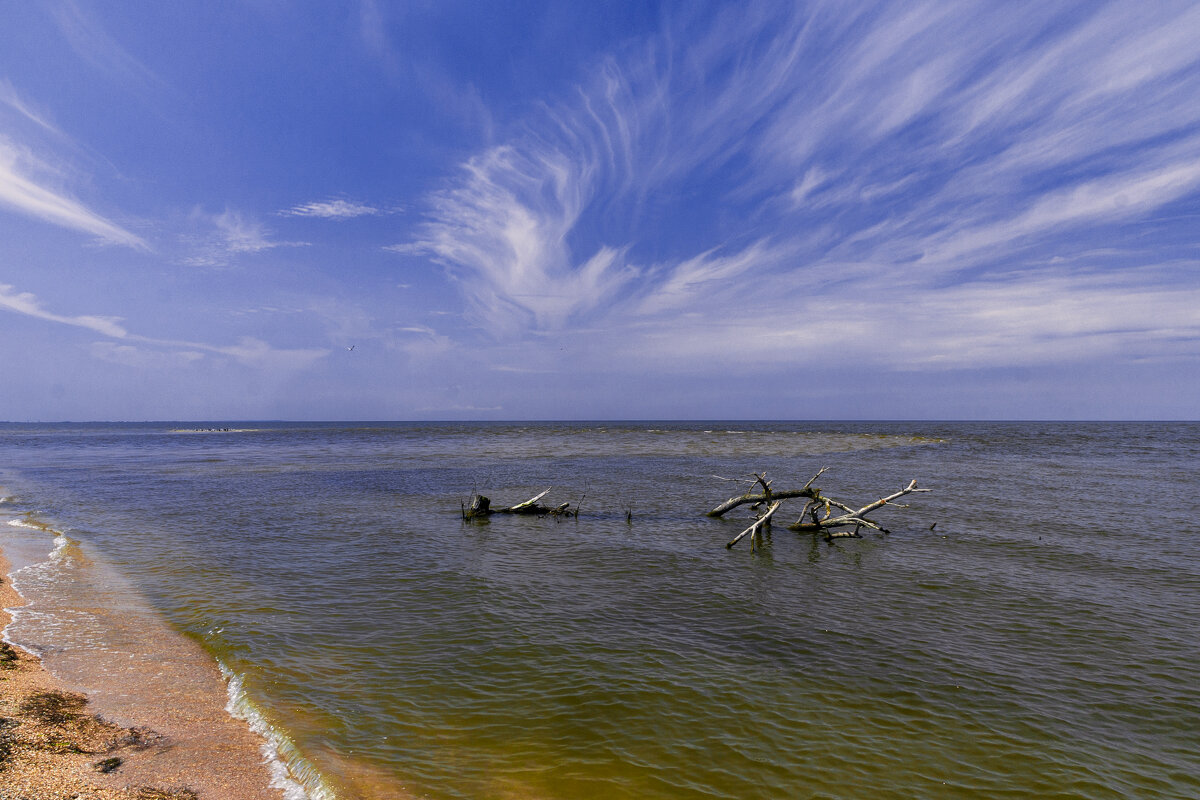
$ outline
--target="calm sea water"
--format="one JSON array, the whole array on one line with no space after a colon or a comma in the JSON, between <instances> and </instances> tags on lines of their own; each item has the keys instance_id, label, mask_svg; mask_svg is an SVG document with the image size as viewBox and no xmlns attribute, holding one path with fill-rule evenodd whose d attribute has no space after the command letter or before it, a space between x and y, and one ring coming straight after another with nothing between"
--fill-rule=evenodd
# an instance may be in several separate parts
<instances>
[{"instance_id":1,"label":"calm sea water","mask_svg":"<svg viewBox=\"0 0 1200 800\"><path fill-rule=\"evenodd\" d=\"M272 725L284 759L312 796L348 798L952 798L985 797L1195 798L1200 786L1200 424L912 423L302 424L0 425L0 514L62 531L58 547L78 551L41 587L78 605L20 617L10 634L74 665L83 685L103 684L104 634L75 623L91 592L121 590L150 626L159 618L196 641L232 675L242 703ZM717 521L703 513L739 489L714 478L767 470L780 488L801 484L823 465L831 468L818 484L832 496L864 504L915 479L934 491L877 515L893 533L829 543L776 526L761 549L723 547L746 523L745 511ZM464 524L459 509L474 489L508 505L553 486L547 501L582 503L580 519L501 518ZM8 524L1 545L48 552L52 534Z\"/></svg>"}]
</instances>

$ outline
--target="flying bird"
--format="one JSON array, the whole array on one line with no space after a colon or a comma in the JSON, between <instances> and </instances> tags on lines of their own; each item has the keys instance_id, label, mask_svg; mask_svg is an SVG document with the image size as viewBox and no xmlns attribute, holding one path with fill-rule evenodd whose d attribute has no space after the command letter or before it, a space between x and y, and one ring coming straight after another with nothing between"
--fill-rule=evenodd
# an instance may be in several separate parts
<instances>
[{"instance_id":1,"label":"flying bird","mask_svg":"<svg viewBox=\"0 0 1200 800\"><path fill-rule=\"evenodd\" d=\"M346 347L347 352L348 351L352 351L354 350L356 345L352 345L348 347Z\"/></svg>"}]
</instances>

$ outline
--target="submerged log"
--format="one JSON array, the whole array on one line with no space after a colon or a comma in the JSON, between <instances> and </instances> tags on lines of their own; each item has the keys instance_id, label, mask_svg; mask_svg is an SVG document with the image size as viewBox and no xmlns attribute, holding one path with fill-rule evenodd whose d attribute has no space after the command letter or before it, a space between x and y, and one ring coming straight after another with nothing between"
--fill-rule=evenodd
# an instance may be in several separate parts
<instances>
[{"instance_id":1,"label":"submerged log","mask_svg":"<svg viewBox=\"0 0 1200 800\"><path fill-rule=\"evenodd\" d=\"M831 531L827 533L826 538L828 540L843 538L862 538L858 528L853 531Z\"/></svg>"},{"instance_id":2,"label":"submerged log","mask_svg":"<svg viewBox=\"0 0 1200 800\"><path fill-rule=\"evenodd\" d=\"M543 506L537 502L552 490L549 488L539 494L513 506L495 508L491 507L489 498L481 495L474 495L469 506L464 505L463 520L486 518L494 514L507 514L564 517L578 517L578 510L570 511L570 503L563 503L554 507Z\"/></svg>"},{"instance_id":3,"label":"submerged log","mask_svg":"<svg viewBox=\"0 0 1200 800\"><path fill-rule=\"evenodd\" d=\"M463 509L463 519L473 519L479 517L485 517L492 513L490 506L490 499L482 495L474 495L471 500L471 505Z\"/></svg>"}]
</instances>

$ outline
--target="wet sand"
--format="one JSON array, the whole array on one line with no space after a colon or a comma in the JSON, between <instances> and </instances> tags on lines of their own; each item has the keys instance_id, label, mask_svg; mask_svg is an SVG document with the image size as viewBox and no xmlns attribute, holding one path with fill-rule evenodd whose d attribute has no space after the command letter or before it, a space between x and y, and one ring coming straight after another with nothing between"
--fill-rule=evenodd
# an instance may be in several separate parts
<instances>
[{"instance_id":1,"label":"wet sand","mask_svg":"<svg viewBox=\"0 0 1200 800\"><path fill-rule=\"evenodd\" d=\"M263 759L261 740L225 710L226 694L217 669L193 671L181 687L167 683L153 687L157 700L119 709L119 715L108 712L53 677L34 656L17 647L0 644L0 800L59 800L64 797L94 800L282 800L283 791L270 787L271 776ZM0 553L0 609L23 606L26 601L10 586L9 564ZM10 614L0 610L0 626L8 626Z\"/></svg>"}]
</instances>

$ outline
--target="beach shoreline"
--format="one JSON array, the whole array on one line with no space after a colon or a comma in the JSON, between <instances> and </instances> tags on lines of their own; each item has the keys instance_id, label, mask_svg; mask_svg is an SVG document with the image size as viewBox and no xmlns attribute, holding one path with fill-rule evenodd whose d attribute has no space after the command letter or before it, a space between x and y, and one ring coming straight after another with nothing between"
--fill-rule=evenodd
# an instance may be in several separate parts
<instances>
[{"instance_id":1,"label":"beach shoreline","mask_svg":"<svg viewBox=\"0 0 1200 800\"><path fill-rule=\"evenodd\" d=\"M135 709L117 721L48 670L37 655L6 641L12 613L28 604L12 583L12 566L0 550L0 628L5 631L5 642L0 645L0 800L59 800L66 797L106 800L282 800L284 791L273 787L259 739L219 701L214 707L166 710L191 722L177 725L162 709ZM201 737L193 730L197 721L212 727ZM206 705L212 706L216 697L209 695ZM174 698L163 697L164 706ZM141 724L143 716L151 725Z\"/></svg>"}]
</instances>

